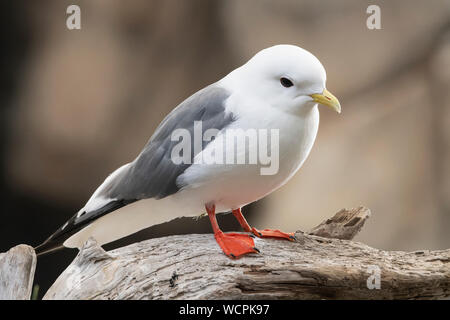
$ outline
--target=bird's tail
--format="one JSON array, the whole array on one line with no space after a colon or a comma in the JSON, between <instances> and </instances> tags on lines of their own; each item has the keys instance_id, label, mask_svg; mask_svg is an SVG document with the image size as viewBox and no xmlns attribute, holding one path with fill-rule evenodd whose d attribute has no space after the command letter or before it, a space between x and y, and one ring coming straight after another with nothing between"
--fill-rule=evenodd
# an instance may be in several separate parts
<instances>
[{"instance_id":1,"label":"bird's tail","mask_svg":"<svg viewBox=\"0 0 450 320\"><path fill-rule=\"evenodd\" d=\"M61 249L65 247L64 242L74 234L81 230L87 226L93 221L98 218L111 212L128 204L134 201L112 201L100 209L99 209L83 216L79 216L78 213L71 217L64 225L59 228L47 239L41 244L34 248L37 255L38 256L53 252Z\"/></svg>"},{"instance_id":2,"label":"bird's tail","mask_svg":"<svg viewBox=\"0 0 450 320\"><path fill-rule=\"evenodd\" d=\"M81 223L78 221L77 214L43 243L35 248L36 252L38 256L58 250L64 247L73 248L81 248L84 243L91 237L95 238L99 245L103 245L157 224L164 223L183 216L188 217L192 217L197 216L203 212L203 206L197 204L193 205L190 201L178 201L171 196L160 199L147 199L134 202L128 204L120 203L116 205L108 205L101 209L101 214L87 214L87 219Z\"/></svg>"},{"instance_id":3,"label":"bird's tail","mask_svg":"<svg viewBox=\"0 0 450 320\"><path fill-rule=\"evenodd\" d=\"M169 221L184 216L191 217L196 216L203 212L202 207L193 206L183 201L178 201L171 196L160 199L146 199L137 201L100 217L92 222L80 231L64 241L64 246L71 248L81 248L84 243L91 237L95 239L99 245L106 244L149 227Z\"/></svg>"}]
</instances>

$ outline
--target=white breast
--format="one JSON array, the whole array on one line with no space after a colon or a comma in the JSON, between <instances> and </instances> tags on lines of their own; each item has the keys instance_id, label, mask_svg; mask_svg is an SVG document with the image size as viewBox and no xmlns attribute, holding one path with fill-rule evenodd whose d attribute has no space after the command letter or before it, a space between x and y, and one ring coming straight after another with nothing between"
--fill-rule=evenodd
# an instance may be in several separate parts
<instances>
[{"instance_id":1,"label":"white breast","mask_svg":"<svg viewBox=\"0 0 450 320\"><path fill-rule=\"evenodd\" d=\"M308 156L316 137L319 121L319 112L317 106L312 107L309 111L298 116L277 110L270 106L258 106L258 112L254 111L252 107L239 106L239 110L233 110L233 101L229 101L229 110L238 115L238 119L227 129L273 129L279 131L279 162L277 174L271 175L261 175L261 168L266 166L259 164L255 165L247 164L202 164L203 153L209 154L218 142L223 144L223 135L209 144L205 150L196 157L195 164L188 168L185 172L177 181L182 185L185 192L190 194L202 203L214 202L218 211L226 211L240 207L257 200L272 192L283 185L296 173ZM248 152L248 145L246 150L239 150L236 152Z\"/></svg>"}]
</instances>

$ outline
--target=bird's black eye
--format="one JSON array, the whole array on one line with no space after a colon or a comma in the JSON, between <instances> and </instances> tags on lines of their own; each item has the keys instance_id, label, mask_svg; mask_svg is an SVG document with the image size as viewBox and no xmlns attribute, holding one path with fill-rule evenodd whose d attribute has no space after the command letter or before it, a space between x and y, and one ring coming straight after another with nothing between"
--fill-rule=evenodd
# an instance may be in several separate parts
<instances>
[{"instance_id":1,"label":"bird's black eye","mask_svg":"<svg viewBox=\"0 0 450 320\"><path fill-rule=\"evenodd\" d=\"M289 87L293 86L293 85L292 81L287 78L283 77L280 79L280 83L285 87Z\"/></svg>"}]
</instances>

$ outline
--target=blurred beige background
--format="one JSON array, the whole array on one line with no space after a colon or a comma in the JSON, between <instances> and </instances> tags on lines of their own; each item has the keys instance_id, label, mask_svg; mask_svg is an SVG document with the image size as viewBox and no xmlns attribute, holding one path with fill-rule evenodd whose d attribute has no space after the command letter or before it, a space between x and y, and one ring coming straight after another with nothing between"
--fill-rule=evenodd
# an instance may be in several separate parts
<instances>
[{"instance_id":1,"label":"blurred beige background","mask_svg":"<svg viewBox=\"0 0 450 320\"><path fill-rule=\"evenodd\" d=\"M133 160L164 116L185 98L204 86L219 79L246 61L259 50L275 44L288 43L301 46L316 55L325 66L328 76L327 87L340 99L343 110L341 117L322 107L319 134L312 152L302 169L286 186L259 202L253 209L252 218L257 227L278 227L288 231L313 227L343 207L368 206L373 215L357 239L377 248L403 250L448 248L450 240L450 2L446 0L420 1L375 1L381 8L381 30L368 30L366 8L375 2L354 0L342 1L257 0L207 1L86 0L82 1L51 1L30 3L26 8L26 16L33 30L33 52L28 56L18 83L18 94L14 96L6 163L6 179L13 188L57 204L81 207L105 176L123 163ZM81 7L82 30L67 31L65 9L73 2Z\"/></svg>"}]
</instances>

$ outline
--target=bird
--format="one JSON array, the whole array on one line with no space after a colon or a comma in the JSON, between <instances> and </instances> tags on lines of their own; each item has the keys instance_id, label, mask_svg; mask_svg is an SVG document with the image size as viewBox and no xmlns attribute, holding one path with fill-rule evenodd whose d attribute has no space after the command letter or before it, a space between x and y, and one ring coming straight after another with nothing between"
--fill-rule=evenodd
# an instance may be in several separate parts
<instances>
[{"instance_id":1,"label":"bird","mask_svg":"<svg viewBox=\"0 0 450 320\"><path fill-rule=\"evenodd\" d=\"M296 45L280 44L260 50L244 64L229 73L225 77L193 94L172 110L159 125L142 150L133 161L122 166L109 175L95 191L83 207L46 240L35 248L38 255L51 252L66 247L80 249L91 236L101 246L154 225L169 221L179 217L195 217L208 213L216 242L227 257L236 259L248 254L261 252L255 246L254 237L295 240L294 233L270 229L257 229L249 225L242 213L243 207L268 195L287 183L301 167L312 149L319 127L319 105L327 106L341 114L341 107L337 98L326 89L326 71L320 61L310 52ZM218 225L216 214L229 212L233 214L245 232L223 232ZM243 132L245 143L226 143L229 132ZM255 155L265 147L270 150L271 169L263 152ZM243 156L245 161L237 161L238 156Z\"/></svg>"}]
</instances>

